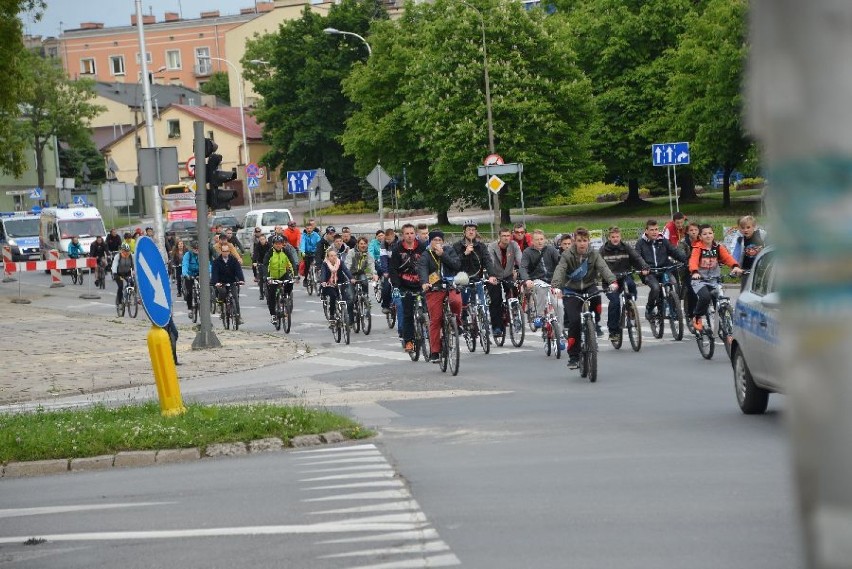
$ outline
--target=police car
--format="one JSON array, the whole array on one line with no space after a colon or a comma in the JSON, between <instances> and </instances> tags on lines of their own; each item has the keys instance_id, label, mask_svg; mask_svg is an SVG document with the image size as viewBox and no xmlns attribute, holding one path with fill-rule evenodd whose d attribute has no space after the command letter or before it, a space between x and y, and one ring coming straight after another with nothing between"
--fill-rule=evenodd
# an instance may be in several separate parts
<instances>
[{"instance_id":1,"label":"police car","mask_svg":"<svg viewBox=\"0 0 852 569\"><path fill-rule=\"evenodd\" d=\"M17 212L0 212L0 246L9 245L13 261L37 260L40 256L39 229L39 216L32 214Z\"/></svg>"},{"instance_id":2,"label":"police car","mask_svg":"<svg viewBox=\"0 0 852 569\"><path fill-rule=\"evenodd\" d=\"M733 367L736 397L741 410L746 414L761 414L767 410L769 393L782 392L777 357L779 338L778 316L780 300L778 295L775 263L777 254L772 247L767 247L757 257L745 286L734 307L733 337L730 354Z\"/></svg>"}]
</instances>

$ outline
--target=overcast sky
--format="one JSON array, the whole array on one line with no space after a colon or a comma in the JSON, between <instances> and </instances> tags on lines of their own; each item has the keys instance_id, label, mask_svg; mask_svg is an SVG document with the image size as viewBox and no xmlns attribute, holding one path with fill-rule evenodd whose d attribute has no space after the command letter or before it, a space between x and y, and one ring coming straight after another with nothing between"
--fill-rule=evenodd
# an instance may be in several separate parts
<instances>
[{"instance_id":1,"label":"overcast sky","mask_svg":"<svg viewBox=\"0 0 852 569\"><path fill-rule=\"evenodd\" d=\"M26 14L22 18L26 34L48 36L58 36L61 30L77 29L82 22L103 22L106 27L130 25L130 16L136 13L136 0L47 0L47 8L39 22L34 22ZM219 10L222 16L238 14L240 9L254 6L255 0L142 0L142 10L144 14L154 13L158 22L163 20L163 16L166 11L181 13L184 19L197 19L202 11Z\"/></svg>"}]
</instances>

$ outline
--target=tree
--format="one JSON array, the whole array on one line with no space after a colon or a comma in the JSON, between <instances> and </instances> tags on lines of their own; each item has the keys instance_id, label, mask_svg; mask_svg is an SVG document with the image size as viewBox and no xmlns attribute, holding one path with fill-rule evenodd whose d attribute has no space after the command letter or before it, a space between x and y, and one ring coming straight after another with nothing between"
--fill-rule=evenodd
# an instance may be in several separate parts
<instances>
[{"instance_id":1,"label":"tree","mask_svg":"<svg viewBox=\"0 0 852 569\"><path fill-rule=\"evenodd\" d=\"M230 92L228 76L227 72L215 72L210 77L210 79L201 86L200 91L205 94L212 95L227 102L230 106Z\"/></svg>"},{"instance_id":2,"label":"tree","mask_svg":"<svg viewBox=\"0 0 852 569\"><path fill-rule=\"evenodd\" d=\"M90 137L77 142L76 146L61 145L59 150L60 176L64 178L76 178L75 187L79 188L104 183L106 179L106 170L103 157Z\"/></svg>"},{"instance_id":3,"label":"tree","mask_svg":"<svg viewBox=\"0 0 852 569\"><path fill-rule=\"evenodd\" d=\"M347 94L359 107L348 122L343 140L347 153L355 156L358 172L366 172L379 160L399 171L407 163L412 178L421 180L420 190L428 206L439 213L439 221L446 222L446 212L455 200L467 205L484 205L487 195L476 169L489 152L484 87L481 20L475 10L458 2L439 0L433 3L409 4L401 20L373 24L371 38L375 51L366 66L358 66L343 84ZM569 31L563 19L547 17L541 10L526 11L521 4L482 0L477 3L484 15L496 149L507 160L525 163L526 199L534 202L555 189L574 186L593 177L596 172L588 150L588 129L593 111L590 86L576 66L568 42ZM508 208L519 203L519 195L514 188L502 191L503 220L508 221Z\"/></svg>"},{"instance_id":4,"label":"tree","mask_svg":"<svg viewBox=\"0 0 852 569\"><path fill-rule=\"evenodd\" d=\"M323 29L330 27L366 35L371 20L387 18L381 4L374 0L344 0L330 8L327 16L318 15L306 7L300 19L284 22L277 33L249 40L243 61L247 78L253 82L256 91L263 97L254 114L263 126L264 138L272 147L262 160L271 167L285 167L289 169L323 168L334 189L333 199L338 203L361 199L360 181L355 177L353 158L344 155L340 140L346 120L354 111L354 104L343 95L340 82L351 72L353 66L367 58L366 47L357 39L324 34ZM262 59L271 62L268 67L245 65L251 59Z\"/></svg>"},{"instance_id":5,"label":"tree","mask_svg":"<svg viewBox=\"0 0 852 569\"><path fill-rule=\"evenodd\" d=\"M743 0L710 0L703 11L690 13L686 19L686 30L680 37L677 46L663 60L671 71L668 82L667 99L669 113L676 136L693 141L692 153L695 158L696 166L707 171L721 167L723 174L723 207L730 207L730 177L733 171L747 160L752 143L744 132L743 120L744 116L742 88L747 51L746 32L747 1Z\"/></svg>"},{"instance_id":6,"label":"tree","mask_svg":"<svg viewBox=\"0 0 852 569\"><path fill-rule=\"evenodd\" d=\"M94 83L89 80L70 81L65 75L57 60L42 58L32 52L24 52L25 67L28 71L24 78L24 92L22 102L23 113L22 119L14 122L18 136L28 141L35 152L36 168L39 187L45 187L43 157L45 149L54 139L66 142L72 146L84 146L90 138L90 133L87 123L106 108L90 103L95 97Z\"/></svg>"}]
</instances>

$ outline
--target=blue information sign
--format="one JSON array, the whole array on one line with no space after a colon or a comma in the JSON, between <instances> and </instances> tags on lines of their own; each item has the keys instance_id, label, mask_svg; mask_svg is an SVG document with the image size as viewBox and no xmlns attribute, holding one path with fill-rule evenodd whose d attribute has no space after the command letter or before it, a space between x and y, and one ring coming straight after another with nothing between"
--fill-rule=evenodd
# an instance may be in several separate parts
<instances>
[{"instance_id":1,"label":"blue information sign","mask_svg":"<svg viewBox=\"0 0 852 569\"><path fill-rule=\"evenodd\" d=\"M688 142L678 142L674 143L652 144L652 160L653 166L673 166L686 165L690 164L690 151Z\"/></svg>"},{"instance_id":2,"label":"blue information sign","mask_svg":"<svg viewBox=\"0 0 852 569\"><path fill-rule=\"evenodd\" d=\"M136 270L138 291L144 308L154 326L165 327L171 318L172 307L170 283L167 269L165 263L155 242L147 236L142 236L137 240L134 261L134 266Z\"/></svg>"},{"instance_id":3,"label":"blue information sign","mask_svg":"<svg viewBox=\"0 0 852 569\"><path fill-rule=\"evenodd\" d=\"M300 194L305 193L308 191L310 183L317 174L317 170L306 170L302 171L287 171L288 194Z\"/></svg>"}]
</instances>

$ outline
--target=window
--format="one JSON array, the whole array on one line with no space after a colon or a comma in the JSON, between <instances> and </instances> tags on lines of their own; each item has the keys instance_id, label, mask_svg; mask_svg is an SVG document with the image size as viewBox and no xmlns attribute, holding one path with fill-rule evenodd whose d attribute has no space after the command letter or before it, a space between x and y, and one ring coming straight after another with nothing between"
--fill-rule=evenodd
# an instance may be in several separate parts
<instances>
[{"instance_id":1,"label":"window","mask_svg":"<svg viewBox=\"0 0 852 569\"><path fill-rule=\"evenodd\" d=\"M206 75L212 73L212 61L210 58L210 51L209 47L195 48L196 65L198 73Z\"/></svg>"},{"instance_id":2,"label":"window","mask_svg":"<svg viewBox=\"0 0 852 569\"><path fill-rule=\"evenodd\" d=\"M116 56L110 56L110 71L113 76L125 75L124 57L120 55Z\"/></svg>"},{"instance_id":3,"label":"window","mask_svg":"<svg viewBox=\"0 0 852 569\"><path fill-rule=\"evenodd\" d=\"M88 75L95 75L96 71L95 60L92 58L81 59L81 74Z\"/></svg>"},{"instance_id":4,"label":"window","mask_svg":"<svg viewBox=\"0 0 852 569\"><path fill-rule=\"evenodd\" d=\"M181 134L180 128L180 124L179 120L168 120L168 138L171 139L180 138Z\"/></svg>"},{"instance_id":5,"label":"window","mask_svg":"<svg viewBox=\"0 0 852 569\"><path fill-rule=\"evenodd\" d=\"M167 69L172 70L177 70L182 68L181 59L181 54L180 50L167 50L166 53L166 65Z\"/></svg>"},{"instance_id":6,"label":"window","mask_svg":"<svg viewBox=\"0 0 852 569\"><path fill-rule=\"evenodd\" d=\"M774 256L772 253L767 253L760 258L753 269L752 292L757 295L764 296L771 291L770 286Z\"/></svg>"},{"instance_id":7,"label":"window","mask_svg":"<svg viewBox=\"0 0 852 569\"><path fill-rule=\"evenodd\" d=\"M148 64L152 64L152 57L151 52L146 52L146 63ZM137 65L141 65L141 61L140 54L138 51L136 54L136 63Z\"/></svg>"}]
</instances>

